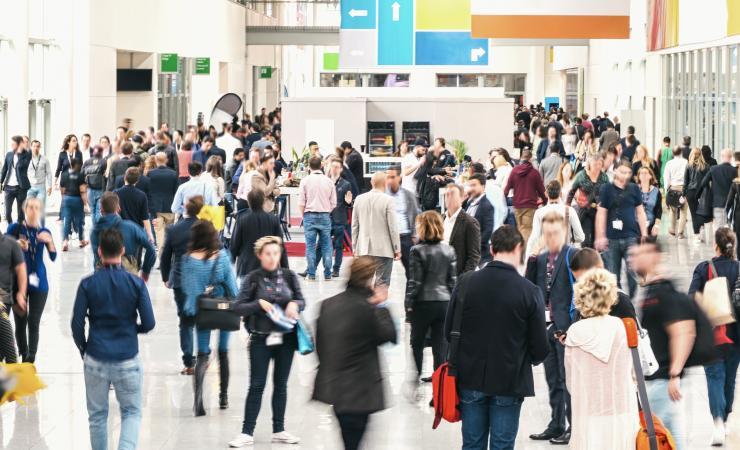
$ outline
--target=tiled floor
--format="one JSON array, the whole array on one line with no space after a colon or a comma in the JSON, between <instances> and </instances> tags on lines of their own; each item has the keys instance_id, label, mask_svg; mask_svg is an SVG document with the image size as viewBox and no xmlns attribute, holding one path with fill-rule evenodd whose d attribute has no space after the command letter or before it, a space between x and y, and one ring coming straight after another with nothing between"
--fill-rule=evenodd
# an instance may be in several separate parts
<instances>
[{"instance_id":1,"label":"tiled floor","mask_svg":"<svg viewBox=\"0 0 740 450\"><path fill-rule=\"evenodd\" d=\"M155 332L141 338L141 354L145 367L144 405L140 449L211 449L226 448L226 444L240 429L247 386L248 366L245 348L246 334L242 331L231 337L231 409L220 412L217 407L218 378L217 364L213 364L207 378L208 416L196 419L191 414L192 395L191 378L179 375L180 363L176 315L171 293L163 286L155 272L150 283L157 321ZM9 404L0 408L0 442L5 449L89 449L82 363L70 337L69 322L76 286L80 277L91 271L91 252L75 249L51 265L51 294L42 322L42 334L37 366L48 387L25 405ZM412 404L405 399L402 390L411 362L409 351L407 326L397 319L403 344L383 348L391 404L389 409L372 417L364 448L373 450L430 449L454 449L460 447L460 425L444 423L435 431L431 430L432 410L426 405L431 395L430 385L424 386L424 398ZM296 356L290 380L287 429L303 439L299 448L314 450L341 449L337 426L329 408L309 401L316 362L313 356ZM690 370L684 385L686 421L690 434L690 449L708 449L711 423L707 405L705 379L701 368ZM546 449L551 445L529 441L528 434L542 431L549 417L546 387L542 367L536 367L536 397L524 401L517 449ZM685 288L694 264L708 255L709 250L685 241L669 242L666 262ZM315 316L319 302L342 287L342 281L304 283L308 318ZM298 447L270 444L270 389L268 385L256 433L256 450ZM402 267L397 264L392 283L392 310L398 318L401 310ZM731 434L726 448L740 448L740 417L736 416L730 419ZM111 449L117 440L119 421L117 406L112 396L110 421ZM305 264L301 258L290 261L293 267L302 270Z\"/></svg>"}]
</instances>

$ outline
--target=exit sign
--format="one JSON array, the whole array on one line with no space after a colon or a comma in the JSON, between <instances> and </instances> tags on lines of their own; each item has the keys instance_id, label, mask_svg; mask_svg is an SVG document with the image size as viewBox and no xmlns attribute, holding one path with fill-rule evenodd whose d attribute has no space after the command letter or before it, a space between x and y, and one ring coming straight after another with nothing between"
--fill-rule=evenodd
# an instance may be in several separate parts
<instances>
[{"instance_id":1,"label":"exit sign","mask_svg":"<svg viewBox=\"0 0 740 450\"><path fill-rule=\"evenodd\" d=\"M260 69L260 78L264 79L268 79L272 77L272 73L273 69L271 66L261 66Z\"/></svg>"},{"instance_id":2,"label":"exit sign","mask_svg":"<svg viewBox=\"0 0 740 450\"><path fill-rule=\"evenodd\" d=\"M178 69L178 53L164 53L160 55L160 73L177 73Z\"/></svg>"},{"instance_id":3,"label":"exit sign","mask_svg":"<svg viewBox=\"0 0 740 450\"><path fill-rule=\"evenodd\" d=\"M210 58L205 57L203 58L195 58L195 75L210 75Z\"/></svg>"}]
</instances>

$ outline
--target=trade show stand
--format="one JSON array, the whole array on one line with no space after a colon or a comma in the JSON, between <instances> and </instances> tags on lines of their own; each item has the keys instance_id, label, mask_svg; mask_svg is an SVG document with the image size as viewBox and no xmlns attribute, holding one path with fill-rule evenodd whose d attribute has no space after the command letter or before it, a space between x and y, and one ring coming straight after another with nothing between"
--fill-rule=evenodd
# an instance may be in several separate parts
<instances>
[{"instance_id":1,"label":"trade show stand","mask_svg":"<svg viewBox=\"0 0 740 450\"><path fill-rule=\"evenodd\" d=\"M480 96L422 98L408 96L409 92L403 88L383 88L383 97L349 97L329 96L282 99L282 147L286 158L290 157L292 148L299 154L309 141L317 141L323 154L328 155L343 141L350 141L357 150L362 152L366 163L366 172L399 160L389 156L403 139L410 141L412 137L428 134L432 140L442 136L449 142L456 139L466 143L469 155L475 160L486 158L490 148L502 147L510 149L512 142L513 99L509 98L487 97L492 91L472 88L470 93L481 92Z\"/></svg>"}]
</instances>

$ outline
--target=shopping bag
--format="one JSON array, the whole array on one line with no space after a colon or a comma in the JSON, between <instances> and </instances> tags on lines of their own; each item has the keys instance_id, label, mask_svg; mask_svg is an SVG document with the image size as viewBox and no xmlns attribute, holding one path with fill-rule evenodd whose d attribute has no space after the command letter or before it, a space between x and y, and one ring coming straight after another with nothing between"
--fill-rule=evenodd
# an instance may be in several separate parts
<instances>
[{"instance_id":1,"label":"shopping bag","mask_svg":"<svg viewBox=\"0 0 740 450\"><path fill-rule=\"evenodd\" d=\"M207 221L212 223L216 231L220 231L224 229L225 225L225 206L220 206L204 205L197 217L202 220Z\"/></svg>"},{"instance_id":2,"label":"shopping bag","mask_svg":"<svg viewBox=\"0 0 740 450\"><path fill-rule=\"evenodd\" d=\"M709 320L711 324L715 327L732 323L736 321L728 290L727 277L719 277L714 263L710 261L708 269L708 280L705 284L702 295L697 295L697 301Z\"/></svg>"},{"instance_id":3,"label":"shopping bag","mask_svg":"<svg viewBox=\"0 0 740 450\"><path fill-rule=\"evenodd\" d=\"M28 396L32 395L37 391L46 387L37 375L35 366L30 363L19 363L15 364L0 364L0 405L8 402L17 401L22 404L22 398Z\"/></svg>"},{"instance_id":4,"label":"shopping bag","mask_svg":"<svg viewBox=\"0 0 740 450\"><path fill-rule=\"evenodd\" d=\"M297 332L298 350L301 355L306 355L312 353L314 350L314 343L312 335L309 329L306 325L302 319L297 322Z\"/></svg>"}]
</instances>

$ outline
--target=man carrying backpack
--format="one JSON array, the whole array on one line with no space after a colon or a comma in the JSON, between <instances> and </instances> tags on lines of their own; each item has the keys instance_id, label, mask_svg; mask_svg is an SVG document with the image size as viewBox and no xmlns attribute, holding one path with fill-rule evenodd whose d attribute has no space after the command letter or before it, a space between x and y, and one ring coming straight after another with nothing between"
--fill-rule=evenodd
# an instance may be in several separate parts
<instances>
[{"instance_id":1,"label":"man carrying backpack","mask_svg":"<svg viewBox=\"0 0 740 450\"><path fill-rule=\"evenodd\" d=\"M682 404L681 378L685 367L704 364L714 359L715 354L712 328L708 321L693 300L675 288L674 284L666 277L661 265L661 248L655 236L645 237L642 244L634 247L632 258L634 269L643 282L641 290L637 295L637 304L641 311L642 327L648 332L652 349L659 366L656 373L646 377L648 396L653 414L661 419L674 438L677 450L685 450L686 435L679 418Z\"/></svg>"}]
</instances>

